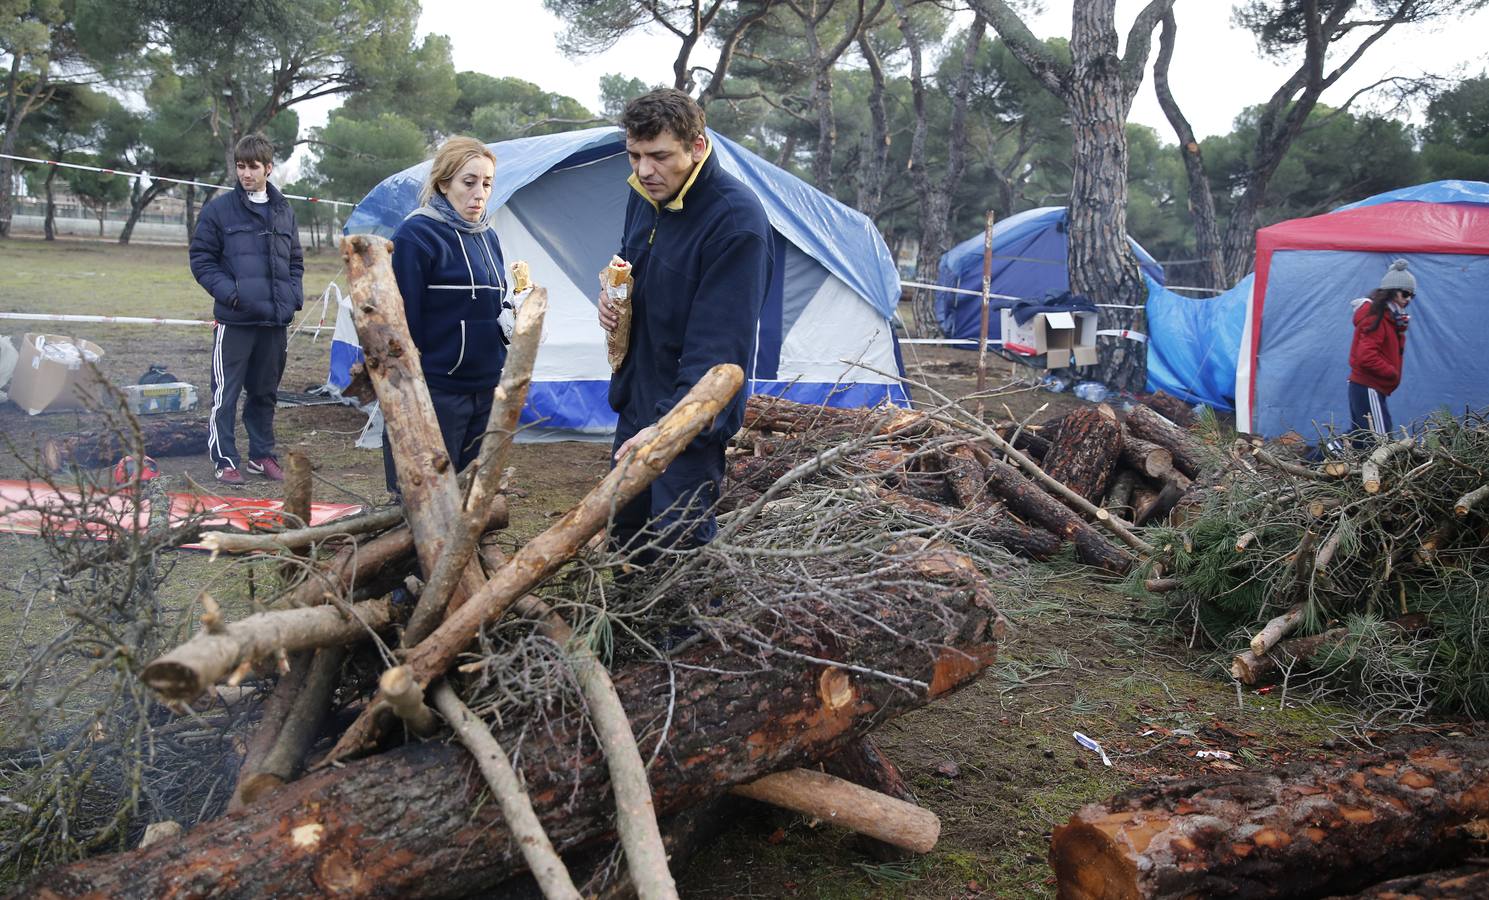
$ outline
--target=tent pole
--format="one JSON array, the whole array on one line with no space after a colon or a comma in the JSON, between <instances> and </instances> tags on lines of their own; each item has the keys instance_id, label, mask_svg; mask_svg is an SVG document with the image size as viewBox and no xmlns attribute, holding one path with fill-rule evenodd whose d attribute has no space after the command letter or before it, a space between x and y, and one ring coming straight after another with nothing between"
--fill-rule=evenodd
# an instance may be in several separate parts
<instances>
[{"instance_id":1,"label":"tent pole","mask_svg":"<svg viewBox=\"0 0 1489 900\"><path fill-rule=\"evenodd\" d=\"M989 209L986 214L986 227L984 248L979 347L976 390L977 391L976 414L980 421L984 416L984 395L986 379L986 359L989 328L991 267L994 218L994 210Z\"/></svg>"}]
</instances>

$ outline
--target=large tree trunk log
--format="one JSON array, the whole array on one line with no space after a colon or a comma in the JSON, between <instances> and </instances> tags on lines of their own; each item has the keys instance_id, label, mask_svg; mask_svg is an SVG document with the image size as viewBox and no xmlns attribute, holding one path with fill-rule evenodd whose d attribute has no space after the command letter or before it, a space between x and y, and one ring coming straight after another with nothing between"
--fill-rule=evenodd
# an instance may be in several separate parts
<instances>
[{"instance_id":1,"label":"large tree trunk log","mask_svg":"<svg viewBox=\"0 0 1489 900\"><path fill-rule=\"evenodd\" d=\"M640 658L615 673L614 684L626 708L659 712L654 721L633 715L642 745L656 745L655 726L667 720L666 749L648 771L657 809L665 813L696 806L736 785L785 768L810 765L903 713L971 682L994 658L1000 623L985 584L971 560L943 552L922 557L916 571L943 584L935 599L942 613L922 614L929 597L913 598L903 586L880 589L903 594L883 606L884 628L866 628L849 643L791 648L800 655L773 654L764 660L753 643L742 641L736 649L705 640L667 663ZM44 874L30 888L56 897L265 896L343 896L456 897L484 893L520 866L519 855L495 805L483 800L484 784L461 747L435 742L408 746L307 776L247 812L206 823L177 841L123 854L94 858ZM579 717L568 712L534 730L528 721L510 721L494 730L501 745L521 749L521 771L544 827L563 852L610 836L612 803L606 767ZM783 640L831 613L806 599L767 641ZM848 666L871 669L900 680L856 674ZM835 660L834 667L806 661L806 655ZM659 711L674 702L670 720Z\"/></svg>"},{"instance_id":2,"label":"large tree trunk log","mask_svg":"<svg viewBox=\"0 0 1489 900\"><path fill-rule=\"evenodd\" d=\"M1140 439L1154 443L1168 450L1172 456L1174 467L1190 479L1199 478L1205 462L1203 447L1189 433L1144 404L1136 404L1127 414L1126 425L1130 432Z\"/></svg>"},{"instance_id":3,"label":"large tree trunk log","mask_svg":"<svg viewBox=\"0 0 1489 900\"><path fill-rule=\"evenodd\" d=\"M1081 496L1097 504L1102 501L1120 456L1123 443L1123 429L1110 407L1100 405L1075 409L1065 417L1058 434L1044 458L1042 467L1045 472Z\"/></svg>"},{"instance_id":4,"label":"large tree trunk log","mask_svg":"<svg viewBox=\"0 0 1489 900\"><path fill-rule=\"evenodd\" d=\"M1268 774L1244 773L1184 781L1137 790L1082 808L1068 824L1055 828L1050 851L1060 898L1313 897L1357 890L1390 877L1456 863L1470 852L1472 839L1461 826L1489 816L1489 748L1474 742L1455 748L1429 748L1353 758L1341 764L1304 764Z\"/></svg>"},{"instance_id":5,"label":"large tree trunk log","mask_svg":"<svg viewBox=\"0 0 1489 900\"><path fill-rule=\"evenodd\" d=\"M1009 509L1025 520L1038 525L1073 543L1080 560L1118 574L1126 572L1133 560L1125 551L1113 544L1069 508L1023 476L1012 465L996 460L987 467L990 489L1004 500Z\"/></svg>"},{"instance_id":6,"label":"large tree trunk log","mask_svg":"<svg viewBox=\"0 0 1489 900\"><path fill-rule=\"evenodd\" d=\"M69 465L90 468L111 465L123 455L134 452L132 435L109 432L88 431L59 434L48 439L42 447L42 460L51 471L58 471ZM145 453L152 457L180 456L206 454L209 423L205 420L142 419L139 423Z\"/></svg>"},{"instance_id":7,"label":"large tree trunk log","mask_svg":"<svg viewBox=\"0 0 1489 900\"><path fill-rule=\"evenodd\" d=\"M971 509L984 502L987 493L986 472L970 447L964 444L944 452L940 457L944 467L943 472L947 487L958 506L964 509Z\"/></svg>"}]
</instances>

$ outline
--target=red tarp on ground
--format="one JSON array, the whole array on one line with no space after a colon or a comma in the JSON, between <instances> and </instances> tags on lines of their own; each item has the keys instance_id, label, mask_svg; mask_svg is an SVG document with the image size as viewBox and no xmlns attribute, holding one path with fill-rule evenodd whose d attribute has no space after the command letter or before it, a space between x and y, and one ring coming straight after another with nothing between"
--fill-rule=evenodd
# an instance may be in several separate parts
<instances>
[{"instance_id":1,"label":"red tarp on ground","mask_svg":"<svg viewBox=\"0 0 1489 900\"><path fill-rule=\"evenodd\" d=\"M0 480L0 532L29 535L41 534L44 521L51 531L84 534L97 540L110 540L117 532L143 529L150 523L150 501L136 505L127 491L98 490L87 494L72 488L57 489L44 482L21 480ZM281 515L283 500L263 499L169 492L171 528L199 515L208 514L203 527L217 530L262 531L286 527ZM312 503L310 525L323 524L361 512L361 504ZM186 544L187 548L200 549L200 545Z\"/></svg>"}]
</instances>

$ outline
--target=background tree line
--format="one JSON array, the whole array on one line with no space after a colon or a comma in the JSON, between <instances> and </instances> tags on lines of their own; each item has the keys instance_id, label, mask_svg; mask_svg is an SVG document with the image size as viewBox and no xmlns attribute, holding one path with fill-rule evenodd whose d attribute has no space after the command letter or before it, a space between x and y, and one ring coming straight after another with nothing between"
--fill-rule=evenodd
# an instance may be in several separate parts
<instances>
[{"instance_id":1,"label":"background tree line","mask_svg":"<svg viewBox=\"0 0 1489 900\"><path fill-rule=\"evenodd\" d=\"M1036 206L1069 205L1073 287L1105 302L1139 304L1144 290L1124 237L1129 232L1160 260L1194 261L1170 268L1185 284L1225 288L1249 271L1255 228L1387 189L1439 178L1489 179L1489 85L1487 77L1387 79L1354 96L1322 96L1348 72L1388 52L1389 32L1405 24L1451 21L1483 6L1486 0L1248 0L1234 5L1234 19L1255 34L1258 51L1293 65L1277 85L1257 85L1257 100L1226 135L1196 140L1182 106L1203 101L1201 88L1169 80L1168 63L1183 36L1184 2L1149 0L1120 35L1113 0L1075 0L1069 36L1040 41L1027 29L1019 2L981 0L543 0L567 24L561 47L575 55L603 50L644 29L674 37L673 85L700 98L714 127L872 217L894 250L928 282L944 249L980 229L987 208L1001 217ZM489 141L590 126L614 119L627 97L653 86L616 74L602 79L602 109L595 110L521 80L454 70L448 38L416 35L417 0L0 0L0 62L7 67L0 152L83 160L126 170L230 184L231 147L242 134L265 129L280 147L308 144L312 163L290 190L356 200L386 175L420 161L445 134L470 133ZM149 185L48 167L30 174L41 194L59 177L90 207L129 202L133 221L169 183ZM1164 134L1126 120L1134 94L1150 73L1171 128ZM1119 343L1104 355L1109 384L1138 379L1141 360ZM301 132L296 107L328 95L345 98L324 126ZM10 163L0 159L0 236L10 227ZM1425 110L1421 128L1408 127L1398 115L1408 107ZM1112 327L1143 326L1138 309ZM311 221L325 210L307 205L301 214ZM188 215L199 198L187 190Z\"/></svg>"}]
</instances>

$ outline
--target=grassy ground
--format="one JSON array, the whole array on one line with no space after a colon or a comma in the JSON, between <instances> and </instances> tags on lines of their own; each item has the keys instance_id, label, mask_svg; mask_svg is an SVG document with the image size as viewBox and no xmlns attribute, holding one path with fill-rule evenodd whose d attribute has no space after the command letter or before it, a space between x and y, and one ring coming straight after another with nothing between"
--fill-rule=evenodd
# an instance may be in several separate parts
<instances>
[{"instance_id":1,"label":"grassy ground","mask_svg":"<svg viewBox=\"0 0 1489 900\"><path fill-rule=\"evenodd\" d=\"M901 767L922 803L942 817L942 839L934 853L906 863L881 863L860 851L853 838L827 826L765 809L746 815L679 875L685 895L704 897L1050 897L1053 893L1045 857L1051 829L1083 804L1150 780L1234 766L1251 769L1298 756L1319 754L1350 723L1347 711L1282 703L1280 695L1239 694L1170 636L1139 622L1132 602L1104 582L1066 564L1037 569L1031 587L1005 586L998 602L1012 629L995 668L962 692L883 728L875 736ZM190 278L183 249L15 240L0 242L0 310L208 318L210 303ZM281 409L277 424L282 446L306 449L317 464L316 499L377 502L383 498L380 456L352 446L364 417L343 406ZM102 373L116 384L132 384L150 363L163 362L206 395L209 333L205 328L31 324L0 321L0 334L44 329L86 337L106 349ZM606 447L591 442L518 446L512 532L519 540L541 530L603 475ZM39 440L59 431L90 427L88 413L28 416L7 403L0 407L0 428L12 449L0 451L0 478L21 478ZM974 380L973 354L907 347L911 375L952 396L965 396ZM292 338L286 388L297 389L324 381L330 330L314 341L306 332ZM233 582L234 571L201 555L181 555L171 588L180 603L207 585ZM1045 418L1078 401L1025 387L989 402L990 412ZM22 572L38 559L34 540L0 535L0 571ZM176 483L212 484L206 458L170 458L159 461ZM0 607L0 634L45 631L45 611ZM340 272L339 258L322 255L307 261L306 293L315 295ZM1111 768L1071 738L1077 730L1102 742L1111 758ZM1197 748L1227 749L1238 755L1229 763L1196 760ZM274 497L275 485L252 479L242 494ZM1007 377L1008 363L997 362L992 383Z\"/></svg>"}]
</instances>

